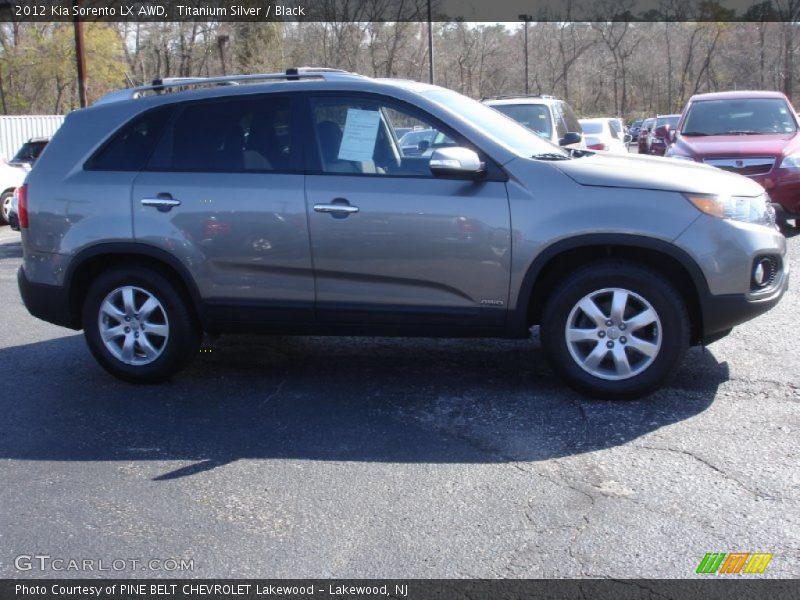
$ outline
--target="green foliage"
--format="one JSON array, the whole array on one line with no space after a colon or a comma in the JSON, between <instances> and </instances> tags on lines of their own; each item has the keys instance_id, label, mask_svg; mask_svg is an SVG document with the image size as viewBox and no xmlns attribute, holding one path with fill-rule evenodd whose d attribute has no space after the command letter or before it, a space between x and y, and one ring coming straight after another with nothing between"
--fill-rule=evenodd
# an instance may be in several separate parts
<instances>
[{"instance_id":1,"label":"green foliage","mask_svg":"<svg viewBox=\"0 0 800 600\"><path fill-rule=\"evenodd\" d=\"M15 33L6 28L0 49L0 66L3 70L3 91L8 113L64 113L78 107L77 79L74 28L70 23L55 23L41 24L18 24ZM122 41L116 29L111 25L96 23L84 23L84 38L88 79L87 89L90 101L124 84L126 68L123 58Z\"/></svg>"}]
</instances>

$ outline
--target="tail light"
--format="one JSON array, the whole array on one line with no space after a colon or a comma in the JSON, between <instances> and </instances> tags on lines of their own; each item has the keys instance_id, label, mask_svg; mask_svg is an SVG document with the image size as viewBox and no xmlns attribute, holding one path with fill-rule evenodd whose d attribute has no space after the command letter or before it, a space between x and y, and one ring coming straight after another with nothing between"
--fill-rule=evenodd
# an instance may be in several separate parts
<instances>
[{"instance_id":1,"label":"tail light","mask_svg":"<svg viewBox=\"0 0 800 600\"><path fill-rule=\"evenodd\" d=\"M595 150L608 150L607 144L603 143L595 143L597 144L593 144L587 145L588 149Z\"/></svg>"},{"instance_id":2,"label":"tail light","mask_svg":"<svg viewBox=\"0 0 800 600\"><path fill-rule=\"evenodd\" d=\"M18 200L17 207L18 217L20 228L28 228L29 224L28 209L28 184L24 184L16 190Z\"/></svg>"}]
</instances>

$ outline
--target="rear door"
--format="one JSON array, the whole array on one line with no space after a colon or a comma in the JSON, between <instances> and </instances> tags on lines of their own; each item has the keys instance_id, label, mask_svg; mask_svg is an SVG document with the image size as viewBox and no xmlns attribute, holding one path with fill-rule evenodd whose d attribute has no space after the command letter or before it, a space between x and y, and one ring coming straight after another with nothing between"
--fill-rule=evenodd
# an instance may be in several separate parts
<instances>
[{"instance_id":1,"label":"rear door","mask_svg":"<svg viewBox=\"0 0 800 600\"><path fill-rule=\"evenodd\" d=\"M434 177L427 165L432 152L439 147L470 144L432 117L412 107L378 96L329 94L310 98L308 121L311 125L306 142L309 171L305 184L316 280L317 318L324 322L420 328L429 333L448 327L453 334L496 329L503 326L509 290L511 255L509 206L503 172L492 164L489 178L479 182ZM393 130L402 126L437 130L430 147L421 155L405 156Z\"/></svg>"},{"instance_id":2,"label":"rear door","mask_svg":"<svg viewBox=\"0 0 800 600\"><path fill-rule=\"evenodd\" d=\"M163 249L180 259L193 275L211 316L217 320L247 322L313 319L314 287L304 198L301 141L298 135L298 116L289 95L249 95L185 103L178 108L145 169L134 181L132 196L135 240Z\"/></svg>"}]
</instances>

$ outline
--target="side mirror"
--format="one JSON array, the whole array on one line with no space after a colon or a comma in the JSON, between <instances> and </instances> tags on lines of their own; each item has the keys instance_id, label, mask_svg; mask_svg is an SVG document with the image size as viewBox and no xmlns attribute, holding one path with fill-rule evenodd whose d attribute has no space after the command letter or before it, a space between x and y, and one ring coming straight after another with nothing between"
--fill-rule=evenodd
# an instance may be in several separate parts
<instances>
[{"instance_id":1,"label":"side mirror","mask_svg":"<svg viewBox=\"0 0 800 600\"><path fill-rule=\"evenodd\" d=\"M677 131L675 130L671 130L669 133L669 137L670 143L675 143L676 141Z\"/></svg>"},{"instance_id":2,"label":"side mirror","mask_svg":"<svg viewBox=\"0 0 800 600\"><path fill-rule=\"evenodd\" d=\"M435 150L434 151L429 161L429 168L434 175L440 177L450 177L462 179L477 179L485 174L485 165L481 162L477 153L469 149L461 147L448 147Z\"/></svg>"},{"instance_id":3,"label":"side mirror","mask_svg":"<svg viewBox=\"0 0 800 600\"><path fill-rule=\"evenodd\" d=\"M625 144L629 144L631 143L633 139L632 135L628 133L629 134L625 134L624 138L624 142Z\"/></svg>"},{"instance_id":4,"label":"side mirror","mask_svg":"<svg viewBox=\"0 0 800 600\"><path fill-rule=\"evenodd\" d=\"M579 144L583 139L582 134L577 132L567 132L564 137L559 140L559 146L567 146L575 144Z\"/></svg>"}]
</instances>

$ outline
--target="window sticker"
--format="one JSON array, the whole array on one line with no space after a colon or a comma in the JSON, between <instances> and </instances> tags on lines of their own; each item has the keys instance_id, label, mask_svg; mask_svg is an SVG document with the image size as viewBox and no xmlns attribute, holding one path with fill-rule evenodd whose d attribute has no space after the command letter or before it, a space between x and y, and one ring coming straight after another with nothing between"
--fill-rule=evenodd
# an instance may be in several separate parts
<instances>
[{"instance_id":1,"label":"window sticker","mask_svg":"<svg viewBox=\"0 0 800 600\"><path fill-rule=\"evenodd\" d=\"M374 111L350 108L347 112L346 122L338 155L338 160L359 161L368 161L373 159L374 152L380 120L379 111Z\"/></svg>"}]
</instances>

